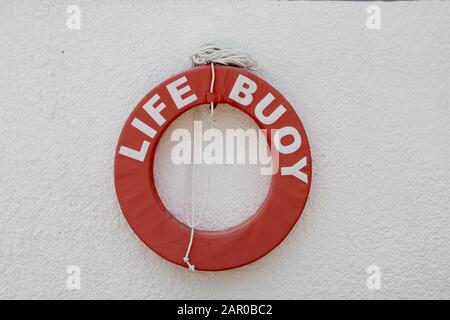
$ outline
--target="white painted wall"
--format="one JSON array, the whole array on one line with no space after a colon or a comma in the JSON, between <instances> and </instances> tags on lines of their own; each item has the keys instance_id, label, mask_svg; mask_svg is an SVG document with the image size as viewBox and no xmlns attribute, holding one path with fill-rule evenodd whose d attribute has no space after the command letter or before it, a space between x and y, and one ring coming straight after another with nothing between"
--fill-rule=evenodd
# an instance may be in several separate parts
<instances>
[{"instance_id":1,"label":"white painted wall","mask_svg":"<svg viewBox=\"0 0 450 320\"><path fill-rule=\"evenodd\" d=\"M382 11L382 30L367 30L366 25L368 3L198 1L25 1L1 0L0 5L0 137L2 157L0 171L0 298L432 298L450 298L449 218L450 160L450 1L378 3ZM314 162L312 191L302 218L282 245L260 261L241 269L220 273L190 273L163 260L146 248L131 231L119 209L113 185L113 160L116 142L122 126L129 113L146 92L166 78L189 67L188 57L194 49L211 40L252 54L261 66L260 75L281 91L298 111L308 133ZM66 28L67 6L77 4L82 10L81 31L71 31ZM369 291L366 286L366 268L374 263L381 268L381 290ZM66 290L66 269L70 264L81 267L81 290Z\"/></svg>"}]
</instances>

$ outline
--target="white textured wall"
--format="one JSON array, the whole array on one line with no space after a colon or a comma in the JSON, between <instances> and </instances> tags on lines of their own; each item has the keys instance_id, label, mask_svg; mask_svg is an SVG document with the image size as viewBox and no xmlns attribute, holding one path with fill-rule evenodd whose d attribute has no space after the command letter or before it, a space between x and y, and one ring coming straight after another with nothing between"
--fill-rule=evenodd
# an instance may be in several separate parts
<instances>
[{"instance_id":1,"label":"white textured wall","mask_svg":"<svg viewBox=\"0 0 450 320\"><path fill-rule=\"evenodd\" d=\"M0 0L0 126L1 130L0 203L0 298L449 298L450 152L450 2L382 3L382 30L366 30L366 3L182 1L178 2L118 1L11 1ZM309 136L313 158L313 184L308 204L300 221L282 245L260 261L241 269L219 273L190 273L163 260L146 248L131 231L119 209L113 185L113 161L115 146L123 123L134 106L154 86L171 75L189 67L188 57L193 50L208 41L216 41L252 54L262 68L260 75L281 91L298 111ZM67 5L78 4L82 11L82 28L78 32L66 29ZM382 272L382 290L369 291L366 286L366 267L377 264ZM67 265L79 265L82 271L81 290L66 290Z\"/></svg>"}]
</instances>

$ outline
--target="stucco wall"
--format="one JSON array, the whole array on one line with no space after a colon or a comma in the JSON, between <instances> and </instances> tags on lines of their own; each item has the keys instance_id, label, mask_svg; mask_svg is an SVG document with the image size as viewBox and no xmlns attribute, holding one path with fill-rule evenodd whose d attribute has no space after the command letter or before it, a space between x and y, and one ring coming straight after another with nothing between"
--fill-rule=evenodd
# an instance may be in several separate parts
<instances>
[{"instance_id":1,"label":"stucco wall","mask_svg":"<svg viewBox=\"0 0 450 320\"><path fill-rule=\"evenodd\" d=\"M199 1L7 1L0 2L0 137L2 157L0 171L0 298L450 298L449 214L450 158L450 1L380 3L382 23L380 31L366 28L368 3ZM282 245L260 261L241 269L220 273L190 273L161 259L142 244L129 227L119 209L113 185L113 161L115 146L123 123L134 106L154 86L173 74L189 68L188 56L199 46L212 40L249 53L261 64L259 75L280 90L298 111L309 136L314 164L312 188L309 201L301 219ZM66 26L68 5L78 5L82 11L81 30L69 30ZM70 264L81 268L81 290L68 290L66 269ZM368 290L366 267L377 265L381 271L381 290Z\"/></svg>"}]
</instances>

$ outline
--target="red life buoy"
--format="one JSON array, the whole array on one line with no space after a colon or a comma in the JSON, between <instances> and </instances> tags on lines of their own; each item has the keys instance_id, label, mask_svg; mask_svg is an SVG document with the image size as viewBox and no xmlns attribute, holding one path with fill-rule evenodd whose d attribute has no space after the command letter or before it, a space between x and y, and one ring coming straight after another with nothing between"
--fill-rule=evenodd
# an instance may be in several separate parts
<instances>
[{"instance_id":1,"label":"red life buoy","mask_svg":"<svg viewBox=\"0 0 450 320\"><path fill-rule=\"evenodd\" d=\"M277 145L280 152L279 163L280 170L273 176L267 197L256 213L246 221L235 227L221 231L209 231L197 230L190 257L198 270L216 271L230 269L242 266L257 260L275 248L287 235L299 218L305 206L310 188L312 167L310 150L306 134L301 121L292 107L280 93L267 83L245 69L226 66L215 66L215 94L209 94L211 78L210 67L200 66L177 75L165 81L147 94L132 112L124 126L117 145L115 157L115 186L118 199L123 213L133 230L144 243L163 258L181 266L185 266L183 259L190 234L190 228L179 221L165 208L156 190L153 175L154 158L157 145L164 132L174 120L183 113L196 106L213 102L228 104L241 110L253 118L261 129L278 130ZM269 134L269 146L274 138Z\"/></svg>"}]
</instances>

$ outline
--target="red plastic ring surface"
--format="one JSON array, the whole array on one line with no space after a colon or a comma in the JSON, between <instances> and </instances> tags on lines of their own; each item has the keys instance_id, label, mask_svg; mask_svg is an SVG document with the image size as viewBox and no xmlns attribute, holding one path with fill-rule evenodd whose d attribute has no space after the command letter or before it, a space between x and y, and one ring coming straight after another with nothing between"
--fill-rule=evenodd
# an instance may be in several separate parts
<instances>
[{"instance_id":1,"label":"red plastic ring surface","mask_svg":"<svg viewBox=\"0 0 450 320\"><path fill-rule=\"evenodd\" d=\"M280 154L279 167L291 167L303 158L307 163L300 168L307 178L302 181L293 175L282 175L281 169L272 177L272 182L267 197L256 213L249 219L237 226L223 231L196 231L194 241L190 255L190 260L197 270L214 271L236 268L250 263L262 257L278 245L288 234L299 218L305 206L310 188L312 167L310 150L306 133L298 116L292 107L280 93L267 83L245 69L215 65L216 78L214 88L216 97L220 97L219 103L226 103L241 110L253 118L261 129L271 130L286 127L294 127L300 133L301 145L296 151L289 154ZM117 145L115 157L115 186L118 199L123 213L133 230L146 245L163 258L186 268L183 258L189 241L190 228L179 221L166 209L157 192L153 176L154 157L157 145L164 132L173 121L183 113L198 105L207 104L211 99L210 90L211 72L209 65L192 69L168 79L149 92L136 107L129 117L124 126ZM245 107L229 97L231 91L237 79L241 75L257 83L257 89L253 94L253 102ZM166 86L185 76L190 89L189 94L195 94L198 99L178 110L172 98ZM255 107L270 92L274 98L273 103L266 108L269 113L281 104L287 111L273 124L267 125L261 122L255 115ZM143 108L155 94L159 95L159 102L164 102L166 106L160 113L166 120L160 127ZM122 145L140 151L144 140L150 143L141 162L118 153ZM151 138L131 124L136 117L156 131L155 135ZM269 146L272 136L268 134Z\"/></svg>"}]
</instances>

